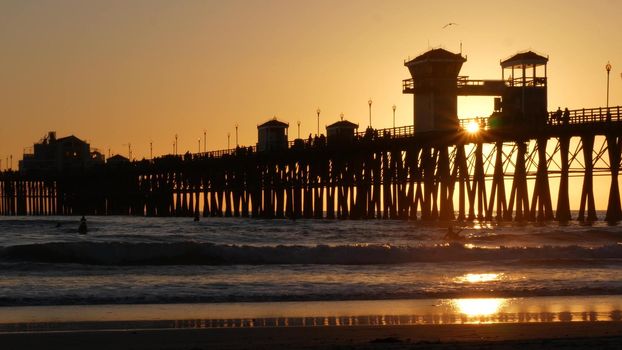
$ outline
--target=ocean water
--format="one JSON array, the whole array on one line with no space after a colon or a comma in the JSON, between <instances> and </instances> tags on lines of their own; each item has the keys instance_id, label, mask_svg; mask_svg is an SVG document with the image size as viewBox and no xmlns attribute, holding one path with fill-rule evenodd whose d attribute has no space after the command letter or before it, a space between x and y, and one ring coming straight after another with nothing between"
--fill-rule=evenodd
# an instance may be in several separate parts
<instances>
[{"instance_id":1,"label":"ocean water","mask_svg":"<svg viewBox=\"0 0 622 350\"><path fill-rule=\"evenodd\" d=\"M600 222L590 225L548 223L543 225L493 224L473 223L456 229L464 239L450 242L443 240L448 226L393 220L345 221L313 220L269 220L226 218L204 218L198 223L189 218L88 217L89 232L86 236L77 234L78 217L5 217L0 219L0 306L6 307L71 305L274 302L283 302L477 298L499 298L617 296L622 294L622 228Z\"/></svg>"},{"instance_id":2,"label":"ocean water","mask_svg":"<svg viewBox=\"0 0 622 350\"><path fill-rule=\"evenodd\" d=\"M568 224L523 225L513 224L497 225L472 223L456 229L464 239L451 242L444 241L447 225L427 225L420 222L388 220L348 221L313 220L269 220L226 218L205 218L198 222L188 218L88 217L89 232L86 236L77 234L78 217L5 217L0 219L0 306L207 303L413 299L456 298L510 298L556 296L622 295L622 227L596 223L592 225Z\"/></svg>"}]
</instances>

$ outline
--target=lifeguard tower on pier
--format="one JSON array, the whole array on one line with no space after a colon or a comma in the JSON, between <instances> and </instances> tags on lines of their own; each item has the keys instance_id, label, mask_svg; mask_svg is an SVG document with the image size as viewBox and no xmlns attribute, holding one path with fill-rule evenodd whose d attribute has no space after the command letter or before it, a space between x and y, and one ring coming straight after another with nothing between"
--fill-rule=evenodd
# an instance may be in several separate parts
<instances>
[{"instance_id":1,"label":"lifeguard tower on pier","mask_svg":"<svg viewBox=\"0 0 622 350\"><path fill-rule=\"evenodd\" d=\"M457 85L458 75L462 66L466 59L459 54L455 54L443 49L433 49L403 64L409 69L412 79L404 80L403 92L414 94L414 125L417 132L458 129L459 125L457 114Z\"/></svg>"},{"instance_id":2,"label":"lifeguard tower on pier","mask_svg":"<svg viewBox=\"0 0 622 350\"><path fill-rule=\"evenodd\" d=\"M490 96L494 98L494 110L487 123L489 128L514 126L524 128L535 128L546 123L547 115L547 58L530 51L517 54L501 62L502 74L501 80L475 80L459 74L462 64L467 60L460 54L456 54L440 48L431 50L403 64L409 69L412 78L403 81L403 94L414 94L414 124L416 133L459 129L460 123L457 113L458 96Z\"/></svg>"}]
</instances>

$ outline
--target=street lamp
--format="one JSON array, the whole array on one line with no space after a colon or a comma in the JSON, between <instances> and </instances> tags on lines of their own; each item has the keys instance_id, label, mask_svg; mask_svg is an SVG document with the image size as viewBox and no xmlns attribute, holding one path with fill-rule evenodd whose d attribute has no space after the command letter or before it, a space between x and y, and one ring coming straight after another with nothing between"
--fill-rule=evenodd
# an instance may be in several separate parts
<instances>
[{"instance_id":1,"label":"street lamp","mask_svg":"<svg viewBox=\"0 0 622 350\"><path fill-rule=\"evenodd\" d=\"M300 139L300 128L301 122L299 121L297 121L297 125L298 129L297 128L298 134L297 138Z\"/></svg>"},{"instance_id":2,"label":"street lamp","mask_svg":"<svg viewBox=\"0 0 622 350\"><path fill-rule=\"evenodd\" d=\"M227 149L230 149L230 137L231 135L229 131L227 134Z\"/></svg>"},{"instance_id":3,"label":"street lamp","mask_svg":"<svg viewBox=\"0 0 622 350\"><path fill-rule=\"evenodd\" d=\"M237 122L235 125L235 135L236 147L240 146L239 145L238 140L238 128L239 126Z\"/></svg>"},{"instance_id":4,"label":"street lamp","mask_svg":"<svg viewBox=\"0 0 622 350\"><path fill-rule=\"evenodd\" d=\"M373 127L372 126L372 122L371 119L372 121L371 110L372 102L371 97L368 101L369 111L369 128Z\"/></svg>"},{"instance_id":5,"label":"street lamp","mask_svg":"<svg viewBox=\"0 0 622 350\"><path fill-rule=\"evenodd\" d=\"M175 134L174 152L175 155L177 155L178 145L178 136L179 135Z\"/></svg>"},{"instance_id":6,"label":"street lamp","mask_svg":"<svg viewBox=\"0 0 622 350\"><path fill-rule=\"evenodd\" d=\"M340 114L340 120L343 121L344 115L344 114L342 111Z\"/></svg>"},{"instance_id":7,"label":"street lamp","mask_svg":"<svg viewBox=\"0 0 622 350\"><path fill-rule=\"evenodd\" d=\"M201 153L201 140L202 139L198 138L198 153Z\"/></svg>"},{"instance_id":8,"label":"street lamp","mask_svg":"<svg viewBox=\"0 0 622 350\"><path fill-rule=\"evenodd\" d=\"M317 115L317 135L319 136L320 132L319 134L319 127L320 123L319 121L320 117L320 113L321 111L319 107L318 107L316 111Z\"/></svg>"},{"instance_id":9,"label":"street lamp","mask_svg":"<svg viewBox=\"0 0 622 350\"><path fill-rule=\"evenodd\" d=\"M203 132L203 147L205 153L206 151L206 129L204 129Z\"/></svg>"},{"instance_id":10,"label":"street lamp","mask_svg":"<svg viewBox=\"0 0 622 350\"><path fill-rule=\"evenodd\" d=\"M396 106L394 103L392 107L393 115L393 128L395 128L395 118Z\"/></svg>"},{"instance_id":11,"label":"street lamp","mask_svg":"<svg viewBox=\"0 0 622 350\"><path fill-rule=\"evenodd\" d=\"M605 68L607 72L607 99L606 101L607 113L609 113L609 80L610 72L612 68L611 64L608 62L605 67Z\"/></svg>"},{"instance_id":12,"label":"street lamp","mask_svg":"<svg viewBox=\"0 0 622 350\"><path fill-rule=\"evenodd\" d=\"M150 159L153 159L153 150L152 143L154 142L150 141Z\"/></svg>"}]
</instances>

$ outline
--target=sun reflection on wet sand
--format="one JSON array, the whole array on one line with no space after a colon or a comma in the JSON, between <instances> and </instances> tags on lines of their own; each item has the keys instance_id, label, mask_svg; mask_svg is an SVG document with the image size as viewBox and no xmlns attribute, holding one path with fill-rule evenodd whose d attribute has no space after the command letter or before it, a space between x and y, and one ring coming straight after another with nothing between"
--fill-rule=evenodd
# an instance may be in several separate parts
<instances>
[{"instance_id":1,"label":"sun reflection on wet sand","mask_svg":"<svg viewBox=\"0 0 622 350\"><path fill-rule=\"evenodd\" d=\"M456 309L458 313L465 315L468 317L489 316L500 312L503 306L507 305L507 299L499 298L484 298L480 299L456 299L452 300L452 304Z\"/></svg>"},{"instance_id":2,"label":"sun reflection on wet sand","mask_svg":"<svg viewBox=\"0 0 622 350\"><path fill-rule=\"evenodd\" d=\"M94 305L7 307L0 308L0 332L90 330L108 329L239 328L272 327L373 326L448 324L528 323L539 322L569 322L622 321L622 295L607 296L597 296L490 298L422 299L355 301L330 301L188 304Z\"/></svg>"}]
</instances>

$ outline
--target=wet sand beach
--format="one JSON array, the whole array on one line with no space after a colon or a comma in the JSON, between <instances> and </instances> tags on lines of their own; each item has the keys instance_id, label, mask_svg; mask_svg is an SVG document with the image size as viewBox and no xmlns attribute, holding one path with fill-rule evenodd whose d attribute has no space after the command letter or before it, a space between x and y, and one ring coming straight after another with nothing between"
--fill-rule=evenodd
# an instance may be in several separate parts
<instances>
[{"instance_id":1,"label":"wet sand beach","mask_svg":"<svg viewBox=\"0 0 622 350\"><path fill-rule=\"evenodd\" d=\"M0 343L3 349L169 349L421 349L489 348L514 349L585 348L618 349L622 336L622 313L619 308L620 296L592 296L588 297L547 297L514 299L396 300L317 302L243 303L201 304L106 305L6 307L0 308Z\"/></svg>"},{"instance_id":2,"label":"wet sand beach","mask_svg":"<svg viewBox=\"0 0 622 350\"><path fill-rule=\"evenodd\" d=\"M541 323L392 326L318 327L211 329L139 330L18 333L0 334L0 341L3 349L137 349L346 349L491 349L548 349L553 348L576 349L594 348L603 349L618 349L622 336L622 322L578 322L574 323Z\"/></svg>"}]
</instances>

